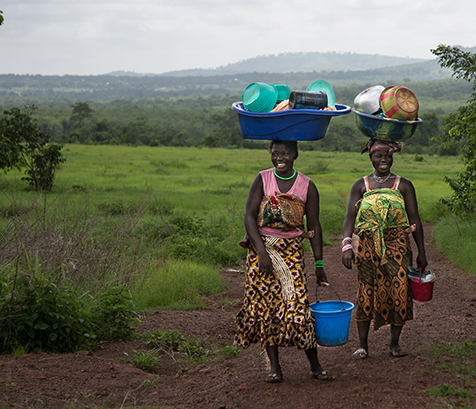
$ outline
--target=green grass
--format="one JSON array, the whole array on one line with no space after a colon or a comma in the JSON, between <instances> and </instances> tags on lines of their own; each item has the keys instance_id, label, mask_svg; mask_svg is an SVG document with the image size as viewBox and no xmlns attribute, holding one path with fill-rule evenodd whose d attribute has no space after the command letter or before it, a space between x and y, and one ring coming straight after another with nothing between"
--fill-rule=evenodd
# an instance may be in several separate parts
<instances>
[{"instance_id":1,"label":"green grass","mask_svg":"<svg viewBox=\"0 0 476 409\"><path fill-rule=\"evenodd\" d=\"M226 290L226 283L216 268L205 265L182 260L166 260L164 264L152 272L148 276L143 282L133 285L131 289L136 306L141 310L151 310L160 308L181 309L191 309L203 306L203 296L220 292Z\"/></svg>"},{"instance_id":2,"label":"green grass","mask_svg":"<svg viewBox=\"0 0 476 409\"><path fill-rule=\"evenodd\" d=\"M92 203L102 203L109 201L139 202L152 194L157 200L166 200L173 207L188 214L214 214L216 210L231 209L242 212L251 183L259 171L272 166L269 153L265 150L151 147L105 146L66 145L63 150L66 160L58 172L53 195L66 191L87 193ZM314 180L321 194L321 208L330 212L338 210L343 212L352 185L356 179L370 173L372 169L368 156L344 152L334 153L315 151L301 151L294 166ZM416 161L414 155L396 154L393 171L410 178L415 185L423 214L431 203L438 201L440 197L449 195L450 190L442 178L463 168L455 157L423 156L423 161ZM10 172L0 183L2 190L16 190L25 183L19 181L20 175L16 172ZM9 202L0 196L0 205Z\"/></svg>"},{"instance_id":3,"label":"green grass","mask_svg":"<svg viewBox=\"0 0 476 409\"><path fill-rule=\"evenodd\" d=\"M460 343L450 342L441 342L424 352L434 359L434 373L446 381L438 386L429 389L426 394L435 398L435 402L441 407L456 408L476 408L476 403L474 399L476 392L476 341L467 340Z\"/></svg>"},{"instance_id":4,"label":"green grass","mask_svg":"<svg viewBox=\"0 0 476 409\"><path fill-rule=\"evenodd\" d=\"M433 230L434 237L440 249L453 261L466 270L472 275L476 275L476 253L474 249L476 245L476 221L463 221L455 217L447 217L442 220Z\"/></svg>"},{"instance_id":5,"label":"green grass","mask_svg":"<svg viewBox=\"0 0 476 409\"><path fill-rule=\"evenodd\" d=\"M11 230L13 220L21 219L29 233L45 224L53 218L66 226L56 234L73 242L79 235L72 230L92 225L83 242L82 254L94 254L107 244L115 258L98 254L98 260L123 260L103 277L129 285L139 309L166 308L192 308L201 304L202 295L221 290L225 284L219 282L217 270L220 266L237 264L246 254L238 244L245 232L243 222L244 210L249 187L259 171L272 166L268 149L230 149L68 145L63 149L66 161L58 171L53 192L44 195L29 191L19 172L13 170L0 178L0 237ZM330 243L329 236L341 231L351 186L355 181L373 170L367 154L316 151L300 151L295 167L310 177L319 188L321 219L326 244ZM461 170L462 166L457 157L417 156L403 153L395 155L393 171L411 179L415 186L423 222L437 222L444 212L438 202L441 197L448 197L452 191L442 179ZM126 261L135 254L142 267ZM122 243L116 242L117 232L121 233ZM89 282L95 285L98 281L89 275ZM122 266L130 267L126 275Z\"/></svg>"},{"instance_id":6,"label":"green grass","mask_svg":"<svg viewBox=\"0 0 476 409\"><path fill-rule=\"evenodd\" d=\"M133 350L130 355L126 353L126 357L124 357L121 361L133 364L136 367L146 372L152 373L156 371L160 365L160 361L157 350L152 349L144 352Z\"/></svg>"},{"instance_id":7,"label":"green grass","mask_svg":"<svg viewBox=\"0 0 476 409\"><path fill-rule=\"evenodd\" d=\"M173 358L174 362L180 366L185 367L193 363L196 364L208 362L215 360L219 362L235 358L242 355L242 349L232 345L228 345L221 347L209 342L207 339L197 339L187 334L183 335L177 330L169 330L165 331L159 330L142 334L142 341L150 348L148 353L137 354L139 365L144 362L149 362L149 355L156 356L157 352L166 354ZM137 367L138 365L134 362Z\"/></svg>"},{"instance_id":8,"label":"green grass","mask_svg":"<svg viewBox=\"0 0 476 409\"><path fill-rule=\"evenodd\" d=\"M471 399L474 397L473 393L467 390L463 389L458 389L454 387L447 384L440 385L441 386L428 390L427 395L431 396L442 397L452 397L464 399Z\"/></svg>"}]
</instances>

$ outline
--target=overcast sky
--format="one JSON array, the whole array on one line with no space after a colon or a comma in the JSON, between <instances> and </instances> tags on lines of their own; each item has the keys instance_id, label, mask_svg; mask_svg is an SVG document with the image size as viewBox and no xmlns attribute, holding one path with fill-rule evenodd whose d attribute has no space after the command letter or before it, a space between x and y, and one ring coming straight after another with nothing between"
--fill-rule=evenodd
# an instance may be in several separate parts
<instances>
[{"instance_id":1,"label":"overcast sky","mask_svg":"<svg viewBox=\"0 0 476 409\"><path fill-rule=\"evenodd\" d=\"M293 52L347 52L433 59L430 50L441 44L471 47L476 45L476 0L470 0L200 0L0 0L0 5L5 21L0 28L0 74L83 75L97 75L119 70L141 73L157 73L194 68L214 68L257 56Z\"/></svg>"}]
</instances>

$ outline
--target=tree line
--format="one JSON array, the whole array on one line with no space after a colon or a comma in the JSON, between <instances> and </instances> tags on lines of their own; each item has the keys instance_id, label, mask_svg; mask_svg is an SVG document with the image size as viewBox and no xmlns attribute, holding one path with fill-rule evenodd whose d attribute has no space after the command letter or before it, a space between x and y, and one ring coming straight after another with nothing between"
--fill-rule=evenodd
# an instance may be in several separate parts
<instances>
[{"instance_id":1,"label":"tree line","mask_svg":"<svg viewBox=\"0 0 476 409\"><path fill-rule=\"evenodd\" d=\"M208 96L196 95L188 97L176 97L145 99L129 99L125 98L106 102L97 101L39 100L25 100L36 102L38 108L35 113L40 130L51 137L51 141L62 144L68 143L91 144L117 144L156 146L197 146L235 148L253 148L266 146L266 141L243 140L240 131L237 114L231 110L231 104L241 98L240 94L215 95ZM417 154L457 154L460 149L458 145L444 146L442 142L435 139L440 133L441 120L450 108L440 105L440 95L444 95L445 102L451 101L465 94L456 92L461 83L455 83L450 87L434 85L429 92L425 92L425 86L415 82L412 86L416 93L426 99L426 112L419 114L423 121L412 138L405 142L405 151ZM299 143L302 150L346 151L360 151L366 140L355 127L354 113L344 116L333 118L325 139ZM335 89L336 93L344 104L352 106L354 96L363 89L354 85ZM427 96L436 89L436 97ZM452 104L456 110L458 102Z\"/></svg>"},{"instance_id":2,"label":"tree line","mask_svg":"<svg viewBox=\"0 0 476 409\"><path fill-rule=\"evenodd\" d=\"M99 106L79 101L73 103L61 119L43 116L38 120L41 130L51 135L54 142L61 143L131 145L160 146L183 146L235 148L261 148L267 146L268 142L244 139L242 138L237 115L231 108L231 102L237 98L222 97L224 105L204 102L205 98L182 101L178 101L174 106L167 105L162 101L137 101L133 103L118 103ZM300 142L301 150L346 151L360 151L367 139L356 129L354 113L341 117L337 117L332 120L325 138L318 141ZM419 154L457 154L460 148L455 144L450 147L443 147L443 143L434 140L440 134L441 117L434 112L420 115L423 121L412 138L405 142L406 151Z\"/></svg>"}]
</instances>

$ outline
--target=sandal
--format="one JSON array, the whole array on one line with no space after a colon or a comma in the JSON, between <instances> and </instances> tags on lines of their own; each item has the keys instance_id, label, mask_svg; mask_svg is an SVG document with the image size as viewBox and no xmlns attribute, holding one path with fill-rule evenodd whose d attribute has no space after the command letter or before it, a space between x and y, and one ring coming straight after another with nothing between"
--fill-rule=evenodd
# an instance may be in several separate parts
<instances>
[{"instance_id":1,"label":"sandal","mask_svg":"<svg viewBox=\"0 0 476 409\"><path fill-rule=\"evenodd\" d=\"M399 347L395 348L390 351L390 355L393 357L398 358L407 356L408 354L406 351Z\"/></svg>"},{"instance_id":2,"label":"sandal","mask_svg":"<svg viewBox=\"0 0 476 409\"><path fill-rule=\"evenodd\" d=\"M266 379L267 384L268 383L279 383L283 381L283 377L282 373L269 373Z\"/></svg>"},{"instance_id":3,"label":"sandal","mask_svg":"<svg viewBox=\"0 0 476 409\"><path fill-rule=\"evenodd\" d=\"M357 360L366 359L368 356L368 352L363 348L358 348L352 355L352 359Z\"/></svg>"},{"instance_id":4,"label":"sandal","mask_svg":"<svg viewBox=\"0 0 476 409\"><path fill-rule=\"evenodd\" d=\"M335 377L330 373L324 370L323 371L315 373L313 371L311 374L312 377L318 380L325 381L330 381L335 380Z\"/></svg>"}]
</instances>

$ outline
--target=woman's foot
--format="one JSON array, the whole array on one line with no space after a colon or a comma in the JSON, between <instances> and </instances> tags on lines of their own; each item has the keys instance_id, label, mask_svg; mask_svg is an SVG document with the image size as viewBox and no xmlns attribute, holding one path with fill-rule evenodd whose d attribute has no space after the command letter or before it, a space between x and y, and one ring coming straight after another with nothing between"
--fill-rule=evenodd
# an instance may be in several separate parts
<instances>
[{"instance_id":1,"label":"woman's foot","mask_svg":"<svg viewBox=\"0 0 476 409\"><path fill-rule=\"evenodd\" d=\"M315 372L311 372L311 376L316 379L318 380L325 381L330 381L335 380L335 378L331 373L326 371L322 369L321 371Z\"/></svg>"},{"instance_id":2,"label":"woman's foot","mask_svg":"<svg viewBox=\"0 0 476 409\"><path fill-rule=\"evenodd\" d=\"M271 372L273 373L269 373L266 379L266 382L269 383L279 383L283 381L283 376L281 372Z\"/></svg>"},{"instance_id":3,"label":"woman's foot","mask_svg":"<svg viewBox=\"0 0 476 409\"><path fill-rule=\"evenodd\" d=\"M270 367L270 371L266 379L266 382L271 383L280 383L283 379L281 367L279 361L278 346L274 345L266 347L266 350L269 361Z\"/></svg>"},{"instance_id":4,"label":"woman's foot","mask_svg":"<svg viewBox=\"0 0 476 409\"><path fill-rule=\"evenodd\" d=\"M358 360L365 359L368 357L368 353L366 349L362 348L358 348L352 355L352 359L354 360Z\"/></svg>"},{"instance_id":5,"label":"woman's foot","mask_svg":"<svg viewBox=\"0 0 476 409\"><path fill-rule=\"evenodd\" d=\"M390 355L393 357L398 358L407 356L408 354L406 351L398 346L397 346L390 349Z\"/></svg>"}]
</instances>

